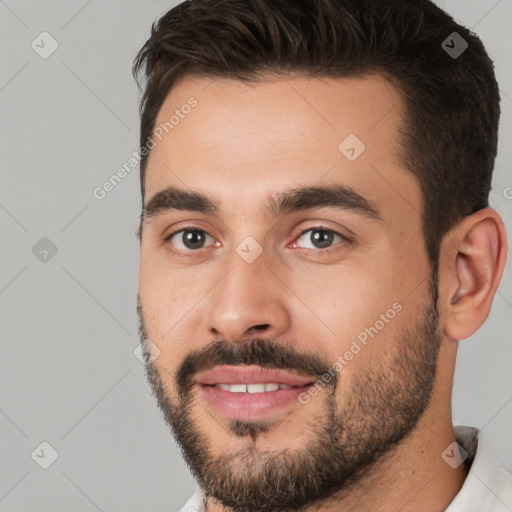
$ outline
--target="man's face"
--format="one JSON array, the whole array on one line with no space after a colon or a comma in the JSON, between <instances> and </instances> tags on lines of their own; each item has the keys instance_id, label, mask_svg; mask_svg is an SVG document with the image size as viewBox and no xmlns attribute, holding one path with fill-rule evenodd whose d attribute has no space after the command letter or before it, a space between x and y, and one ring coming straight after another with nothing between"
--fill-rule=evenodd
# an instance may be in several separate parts
<instances>
[{"instance_id":1,"label":"man's face","mask_svg":"<svg viewBox=\"0 0 512 512\"><path fill-rule=\"evenodd\" d=\"M159 113L155 128L174 117L171 129L161 131L149 158L145 182L147 215L142 231L139 300L141 339L150 339L159 355L148 367L148 378L190 467L206 495L235 510L299 509L307 504L327 498L352 483L415 428L432 394L439 343L436 275L431 275L421 231L422 194L414 175L400 164L397 151L401 104L396 90L379 76L354 79L285 79L248 85L238 81L185 78L172 89ZM211 205L177 193L156 196L170 187L191 194L206 195ZM197 102L193 108L184 108L192 96Z\"/></svg>"}]
</instances>

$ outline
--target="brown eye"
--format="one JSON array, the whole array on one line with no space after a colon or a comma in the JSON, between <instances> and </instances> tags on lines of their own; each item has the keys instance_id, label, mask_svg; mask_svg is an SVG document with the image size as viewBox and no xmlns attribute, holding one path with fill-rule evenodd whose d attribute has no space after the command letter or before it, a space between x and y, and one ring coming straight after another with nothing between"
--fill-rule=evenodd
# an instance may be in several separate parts
<instances>
[{"instance_id":1,"label":"brown eye","mask_svg":"<svg viewBox=\"0 0 512 512\"><path fill-rule=\"evenodd\" d=\"M297 244L299 240L304 239L306 244L308 243L312 245L303 248L321 250L330 248L335 243L337 238L340 239L336 242L348 240L348 238L334 230L321 227L314 227L316 228L311 228L302 232L294 244L295 247L301 247Z\"/></svg>"},{"instance_id":2,"label":"brown eye","mask_svg":"<svg viewBox=\"0 0 512 512\"><path fill-rule=\"evenodd\" d=\"M203 230L199 229L190 229L186 228L172 233L166 238L166 242L168 242L175 247L176 252L189 252L204 248L204 244L208 238L212 240L214 239Z\"/></svg>"}]
</instances>

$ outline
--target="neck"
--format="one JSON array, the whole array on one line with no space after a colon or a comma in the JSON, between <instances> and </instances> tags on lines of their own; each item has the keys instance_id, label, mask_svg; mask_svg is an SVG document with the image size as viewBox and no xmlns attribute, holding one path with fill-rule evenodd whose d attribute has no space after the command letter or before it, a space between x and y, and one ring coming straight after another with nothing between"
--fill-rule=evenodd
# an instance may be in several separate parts
<instances>
[{"instance_id":1,"label":"neck","mask_svg":"<svg viewBox=\"0 0 512 512\"><path fill-rule=\"evenodd\" d=\"M325 512L358 512L362 510L378 510L384 512L442 512L447 508L460 490L467 475L465 463L454 469L441 457L442 453L455 439L452 423L443 428L433 428L423 420L411 434L373 466L361 479L337 494L324 503L304 509L304 512L320 511Z\"/></svg>"}]
</instances>

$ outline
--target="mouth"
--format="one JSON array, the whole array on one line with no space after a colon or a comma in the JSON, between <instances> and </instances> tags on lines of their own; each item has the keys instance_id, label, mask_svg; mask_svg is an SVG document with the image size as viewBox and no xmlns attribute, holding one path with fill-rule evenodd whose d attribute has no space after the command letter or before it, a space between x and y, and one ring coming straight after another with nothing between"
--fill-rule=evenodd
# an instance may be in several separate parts
<instances>
[{"instance_id":1,"label":"mouth","mask_svg":"<svg viewBox=\"0 0 512 512\"><path fill-rule=\"evenodd\" d=\"M315 381L315 377L298 375L280 370L268 369L250 365L234 366L225 365L217 367L199 375L196 380L196 384L199 388L201 397L209 407L226 419L235 419L243 421L255 421L299 402L298 398L301 393L306 392Z\"/></svg>"},{"instance_id":2,"label":"mouth","mask_svg":"<svg viewBox=\"0 0 512 512\"><path fill-rule=\"evenodd\" d=\"M233 393L248 393L252 394L257 393L262 393L272 391L276 391L280 389L289 389L293 387L300 387L298 386L291 386L286 384L272 383L252 383L250 384L217 384L213 385L213 386L223 390L229 391Z\"/></svg>"}]
</instances>

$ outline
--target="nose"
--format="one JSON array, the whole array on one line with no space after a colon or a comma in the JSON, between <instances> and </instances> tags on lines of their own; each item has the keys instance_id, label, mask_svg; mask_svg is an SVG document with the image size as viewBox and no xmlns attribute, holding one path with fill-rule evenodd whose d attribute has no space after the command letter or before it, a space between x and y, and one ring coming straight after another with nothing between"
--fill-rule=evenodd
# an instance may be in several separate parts
<instances>
[{"instance_id":1,"label":"nose","mask_svg":"<svg viewBox=\"0 0 512 512\"><path fill-rule=\"evenodd\" d=\"M227 265L228 271L214 288L213 293L209 295L209 327L211 334L231 342L244 341L257 336L262 337L277 338L289 329L290 321L290 314L286 306L287 300L287 289L269 268L263 255L251 263L247 263L235 253Z\"/></svg>"}]
</instances>

